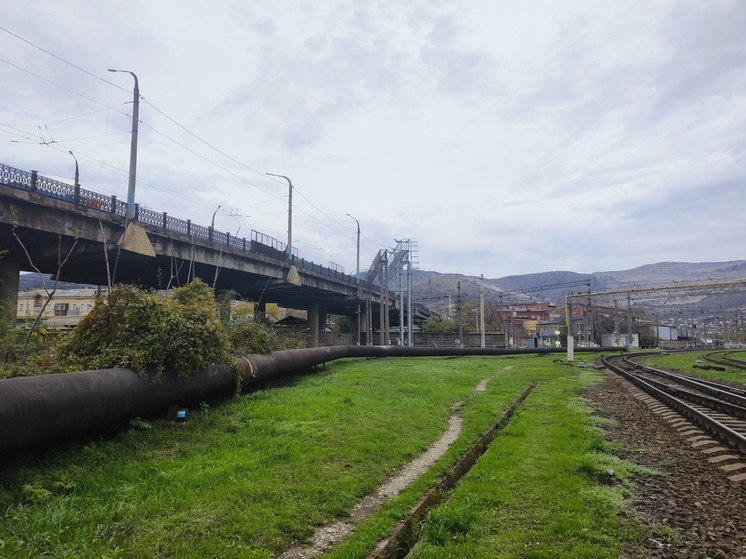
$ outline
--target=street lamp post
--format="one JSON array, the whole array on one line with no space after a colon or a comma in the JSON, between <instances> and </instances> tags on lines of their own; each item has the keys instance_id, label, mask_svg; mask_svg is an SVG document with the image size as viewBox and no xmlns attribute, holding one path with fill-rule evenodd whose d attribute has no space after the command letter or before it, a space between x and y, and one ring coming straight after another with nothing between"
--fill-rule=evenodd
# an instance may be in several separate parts
<instances>
[{"instance_id":1,"label":"street lamp post","mask_svg":"<svg viewBox=\"0 0 746 559\"><path fill-rule=\"evenodd\" d=\"M360 276L359 278L360 270L360 226L359 221L348 213L346 215L356 221L357 227L357 252L356 250L357 257L356 274L356 278L358 286L360 285ZM360 306L358 303L357 318L357 345L361 345L361 325Z\"/></svg>"},{"instance_id":2,"label":"street lamp post","mask_svg":"<svg viewBox=\"0 0 746 559\"><path fill-rule=\"evenodd\" d=\"M292 259L292 198L293 186L291 180L286 176L277 174L269 173L265 173L266 175L285 179L288 183L289 187L288 204L288 230L287 253L289 258Z\"/></svg>"},{"instance_id":3,"label":"street lamp post","mask_svg":"<svg viewBox=\"0 0 746 559\"><path fill-rule=\"evenodd\" d=\"M107 71L114 72L128 73L134 78L133 101L132 126L129 176L127 206L127 220L135 219L135 192L136 176L137 154L138 128L139 120L139 88L138 79L135 73L127 70L109 69Z\"/></svg>"},{"instance_id":4,"label":"street lamp post","mask_svg":"<svg viewBox=\"0 0 746 559\"><path fill-rule=\"evenodd\" d=\"M80 205L80 194L79 171L79 167L77 159L72 151L73 150L69 150L70 155L72 156L75 162L75 166L74 189L74 201L75 205Z\"/></svg>"},{"instance_id":5,"label":"street lamp post","mask_svg":"<svg viewBox=\"0 0 746 559\"><path fill-rule=\"evenodd\" d=\"M357 227L357 250L356 273L357 283L360 284L359 272L360 274L360 226L359 221L348 213L346 215L356 221Z\"/></svg>"},{"instance_id":6,"label":"street lamp post","mask_svg":"<svg viewBox=\"0 0 746 559\"><path fill-rule=\"evenodd\" d=\"M212 216L210 229L209 232L209 241L212 242L214 234L214 225L215 217L218 211L221 207L221 205L218 205Z\"/></svg>"}]
</instances>

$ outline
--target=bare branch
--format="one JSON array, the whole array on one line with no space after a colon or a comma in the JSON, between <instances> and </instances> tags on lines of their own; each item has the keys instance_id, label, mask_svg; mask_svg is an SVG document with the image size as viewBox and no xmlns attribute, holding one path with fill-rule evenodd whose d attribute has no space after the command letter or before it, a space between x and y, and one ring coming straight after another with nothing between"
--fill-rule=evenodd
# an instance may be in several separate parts
<instances>
[{"instance_id":1,"label":"bare branch","mask_svg":"<svg viewBox=\"0 0 746 559\"><path fill-rule=\"evenodd\" d=\"M101 232L104 249L104 257L106 266L107 280L107 292L110 293L112 286L112 279L108 255L108 249L107 244L106 237L101 219L98 220Z\"/></svg>"},{"instance_id":2,"label":"bare branch","mask_svg":"<svg viewBox=\"0 0 746 559\"><path fill-rule=\"evenodd\" d=\"M58 235L57 269L56 268L54 285L51 292L47 287L42 273L39 268L35 265L25 245L17 234L14 227L12 234L21 247L25 254L30 265L38 274L43 288L47 296L43 304L25 338L22 350L22 354L26 354L31 338L41 321L44 313L56 292L62 268L67 262L77 246L79 240L76 236L73 243L64 258L62 258L62 236Z\"/></svg>"}]
</instances>

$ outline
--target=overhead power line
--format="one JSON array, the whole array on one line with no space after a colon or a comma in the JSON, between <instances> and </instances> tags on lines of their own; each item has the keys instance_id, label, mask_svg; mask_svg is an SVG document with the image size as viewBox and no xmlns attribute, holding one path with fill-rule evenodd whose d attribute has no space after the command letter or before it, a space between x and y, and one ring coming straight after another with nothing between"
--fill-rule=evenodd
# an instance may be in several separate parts
<instances>
[{"instance_id":1,"label":"overhead power line","mask_svg":"<svg viewBox=\"0 0 746 559\"><path fill-rule=\"evenodd\" d=\"M142 95L139 97L149 106L159 114L186 133L209 148L241 167L266 179L265 174L237 159L203 138L173 118ZM0 25L0 30L31 46L65 64L91 77L125 92L129 93L128 89L116 83L101 77L92 72L56 54ZM249 181L171 137L140 120L139 122L177 145L234 177L246 182L270 195L275 196L275 194L258 185ZM54 85L108 109L126 115L124 112L42 76L7 60L0 58L1 61L46 82ZM347 230L348 226L326 213L300 192L297 192L305 201L330 221ZM364 237L372 246L376 244Z\"/></svg>"},{"instance_id":2,"label":"overhead power line","mask_svg":"<svg viewBox=\"0 0 746 559\"><path fill-rule=\"evenodd\" d=\"M3 58L0 58L0 62L3 62L15 68L31 75L41 80L56 86L75 95L77 95L87 100L124 115L127 114L113 107L79 92L71 89L54 81L44 77L36 73Z\"/></svg>"},{"instance_id":3,"label":"overhead power line","mask_svg":"<svg viewBox=\"0 0 746 559\"><path fill-rule=\"evenodd\" d=\"M115 83L100 77L85 69L55 54L32 42L20 36L4 27L0 26L0 30L1 30L24 42L53 57L56 59L77 69L92 77L119 89L129 93L129 90Z\"/></svg>"}]
</instances>

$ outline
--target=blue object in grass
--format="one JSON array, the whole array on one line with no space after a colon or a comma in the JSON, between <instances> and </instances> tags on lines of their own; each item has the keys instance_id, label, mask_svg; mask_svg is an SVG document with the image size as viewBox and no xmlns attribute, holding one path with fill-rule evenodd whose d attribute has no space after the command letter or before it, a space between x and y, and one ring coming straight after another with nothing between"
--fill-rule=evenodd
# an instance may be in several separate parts
<instances>
[{"instance_id":1,"label":"blue object in grass","mask_svg":"<svg viewBox=\"0 0 746 559\"><path fill-rule=\"evenodd\" d=\"M177 411L176 418L176 422L182 423L186 421L187 415L187 410L185 409L180 409Z\"/></svg>"}]
</instances>

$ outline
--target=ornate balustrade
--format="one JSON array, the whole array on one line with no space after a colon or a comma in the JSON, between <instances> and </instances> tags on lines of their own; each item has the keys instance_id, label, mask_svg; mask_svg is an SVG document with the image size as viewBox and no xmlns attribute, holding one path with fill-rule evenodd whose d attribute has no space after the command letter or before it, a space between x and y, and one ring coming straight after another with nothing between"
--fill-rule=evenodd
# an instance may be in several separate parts
<instances>
[{"instance_id":1,"label":"ornate balustrade","mask_svg":"<svg viewBox=\"0 0 746 559\"><path fill-rule=\"evenodd\" d=\"M298 248L292 247L292 256L288 257L286 244L270 236L252 229L250 239L239 238L228 233L215 231L211 227L207 227L171 216L166 213L143 208L135 204L135 220L142 224L203 240L216 247L224 246L239 252L256 253L287 261L289 257L299 270L353 283L358 282L353 276L344 274L344 269L337 265L332 269L298 258ZM123 217L127 216L127 204L113 196L108 196L42 176L35 171L26 171L0 163L0 183L13 188L72 203L81 208L89 208L104 211L114 216Z\"/></svg>"}]
</instances>

